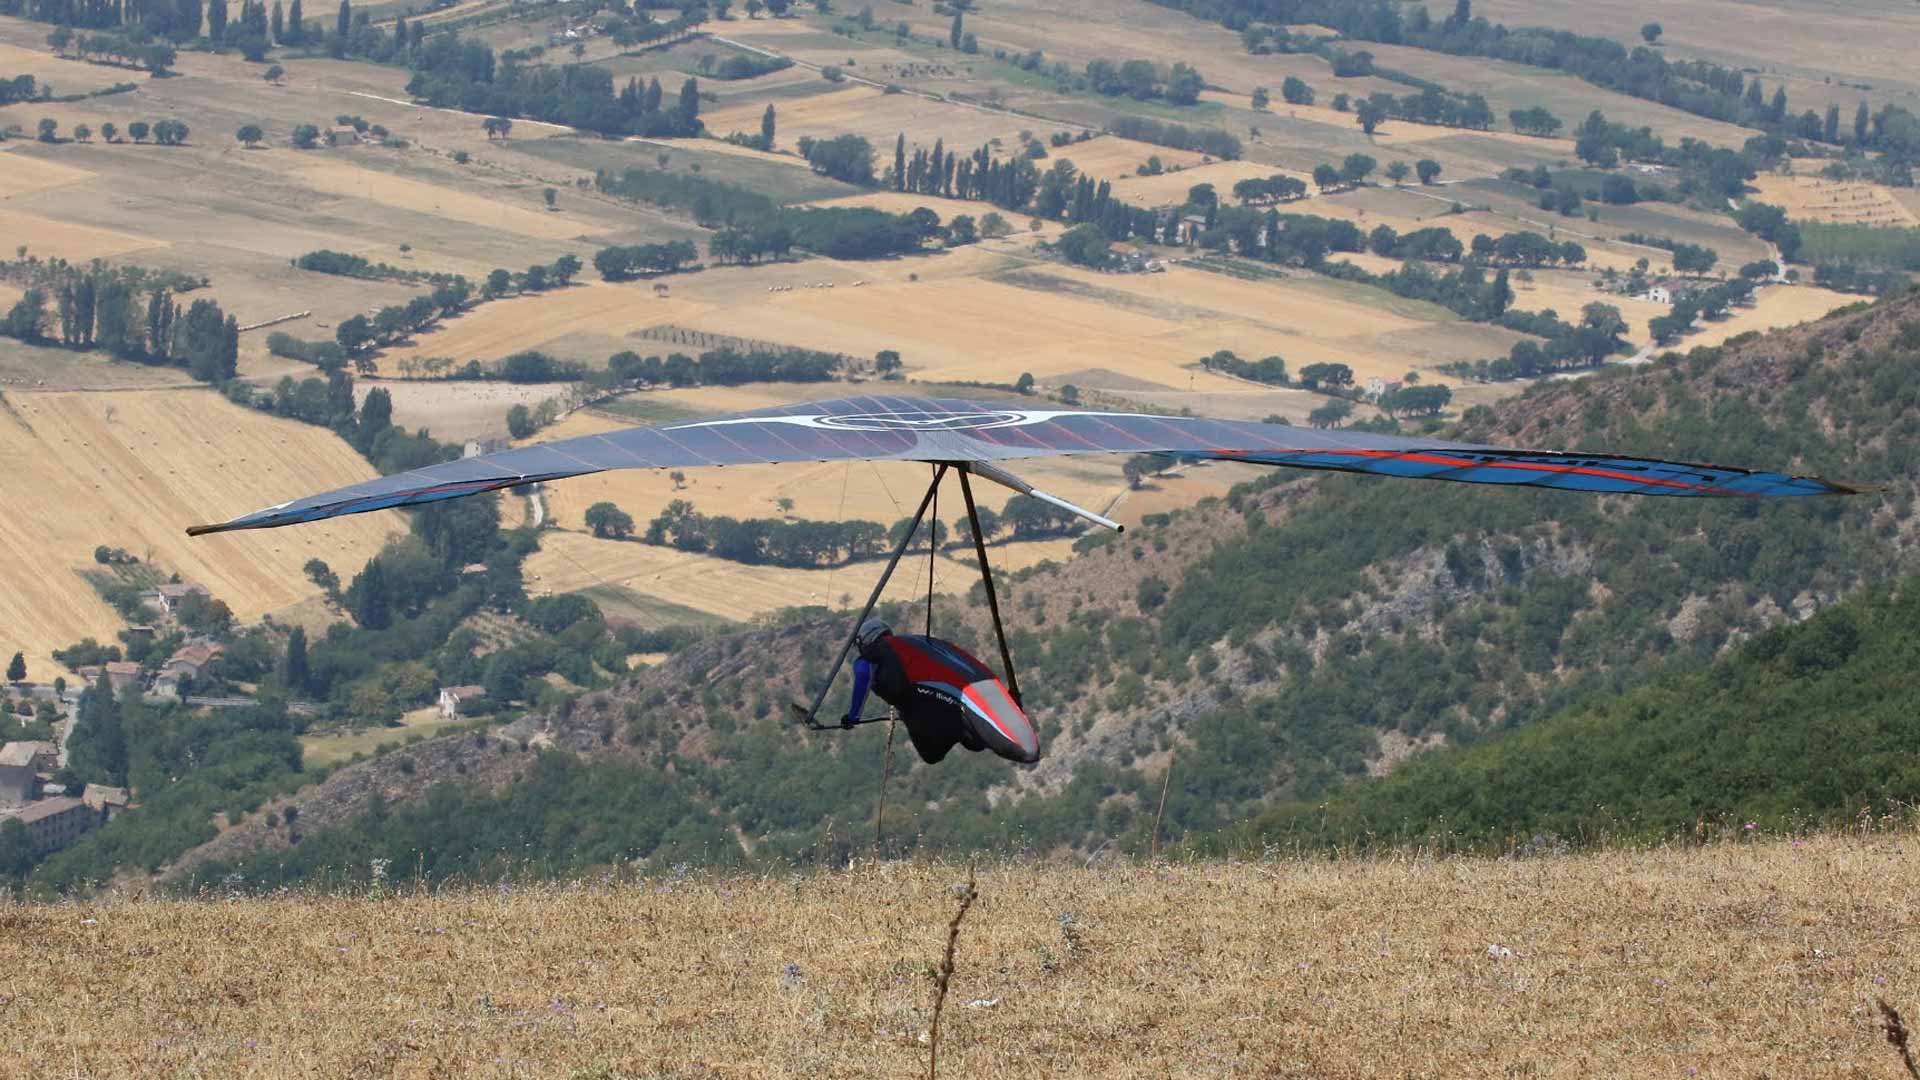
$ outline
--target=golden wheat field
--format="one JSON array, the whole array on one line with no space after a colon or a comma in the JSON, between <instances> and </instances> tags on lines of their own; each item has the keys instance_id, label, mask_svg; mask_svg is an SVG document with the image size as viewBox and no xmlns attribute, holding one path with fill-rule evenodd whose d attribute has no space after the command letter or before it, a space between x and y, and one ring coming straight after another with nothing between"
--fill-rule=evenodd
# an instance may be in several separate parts
<instances>
[{"instance_id":1,"label":"golden wheat field","mask_svg":"<svg viewBox=\"0 0 1920 1080\"><path fill-rule=\"evenodd\" d=\"M53 675L50 653L90 635L109 643L124 623L81 576L97 545L115 546L206 586L244 622L319 593L301 571L307 560L320 557L346 574L377 552L387 533L404 530L404 521L391 512L351 518L320 528L247 533L188 539L183 530L194 523L222 520L309 493L372 478L373 470L348 444L321 428L271 418L232 405L208 389L88 393L8 393L0 410L0 475L8 476L6 513L0 516L0 629L8 649L24 649L36 679Z\"/></svg>"},{"instance_id":2,"label":"golden wheat field","mask_svg":"<svg viewBox=\"0 0 1920 1080\"><path fill-rule=\"evenodd\" d=\"M1866 182L1833 180L1811 175L1786 175L1766 173L1752 181L1763 201L1782 207L1792 219L1821 222L1899 228L1920 225L1920 218L1897 198L1890 188Z\"/></svg>"},{"instance_id":3,"label":"golden wheat field","mask_svg":"<svg viewBox=\"0 0 1920 1080\"><path fill-rule=\"evenodd\" d=\"M977 898L960 923L940 1028L938 1074L951 1077L1892 1077L1900 1068L1881 1032L1877 1000L1920 1012L1920 963L1907 940L1920 902L1911 832L1514 860L1474 858L1278 859L1255 862L990 864L977 870ZM937 971L969 869L951 863L861 862L846 872L645 877L393 895L170 900L120 898L1 908L0 1050L34 1076L514 1077L900 1077L926 1074Z\"/></svg>"}]
</instances>

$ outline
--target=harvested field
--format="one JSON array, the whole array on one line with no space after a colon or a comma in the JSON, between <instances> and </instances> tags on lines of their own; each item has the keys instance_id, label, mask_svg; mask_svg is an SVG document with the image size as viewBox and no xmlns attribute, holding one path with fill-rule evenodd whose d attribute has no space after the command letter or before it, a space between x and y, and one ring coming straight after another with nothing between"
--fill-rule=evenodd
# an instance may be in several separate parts
<instances>
[{"instance_id":1,"label":"harvested field","mask_svg":"<svg viewBox=\"0 0 1920 1080\"><path fill-rule=\"evenodd\" d=\"M1678 346L1683 349L1701 345L1716 345L1738 334L1773 329L1818 319L1835 309L1859 302L1860 297L1808 285L1769 285L1758 291L1756 304L1749 308L1735 308L1727 319L1717 322L1701 322L1696 332L1683 339Z\"/></svg>"},{"instance_id":2,"label":"harvested field","mask_svg":"<svg viewBox=\"0 0 1920 1080\"><path fill-rule=\"evenodd\" d=\"M0 73L9 78L24 75L34 76L38 88L61 96L79 93L88 93L123 83L146 83L150 77L146 72L86 63L81 61L64 59L43 50L26 48L11 44L0 43Z\"/></svg>"},{"instance_id":3,"label":"harvested field","mask_svg":"<svg viewBox=\"0 0 1920 1080\"><path fill-rule=\"evenodd\" d=\"M889 95L872 86L848 85L840 90L796 100L777 100L777 147L795 150L799 137L829 138L848 133L864 136L874 145L878 158L890 154L897 134L905 133L911 146L931 146L939 139L963 154L998 137L1010 144L1020 130L1040 126L1033 120L905 94ZM742 100L702 114L711 131L757 131L767 99ZM887 164L876 160L876 174Z\"/></svg>"},{"instance_id":4,"label":"harvested field","mask_svg":"<svg viewBox=\"0 0 1920 1080\"><path fill-rule=\"evenodd\" d=\"M1080 172L1095 178L1115 181L1136 176L1138 167L1153 157L1158 157L1166 169L1186 169L1201 165L1206 156L1196 152L1177 150L1109 135L1099 135L1092 139L1052 149L1049 161L1063 159L1073 162Z\"/></svg>"},{"instance_id":5,"label":"harvested field","mask_svg":"<svg viewBox=\"0 0 1920 1080\"><path fill-rule=\"evenodd\" d=\"M303 186L322 193L356 199L363 198L380 205L547 240L569 240L611 231L605 223L581 220L571 214L550 212L541 207L541 191L530 186L513 195L506 191L483 195L403 177L336 159L305 156L291 159L287 174ZM516 196L523 206L507 201Z\"/></svg>"},{"instance_id":6,"label":"harvested field","mask_svg":"<svg viewBox=\"0 0 1920 1080\"><path fill-rule=\"evenodd\" d=\"M1913 227L1920 224L1920 215L1899 200L1891 189L1867 182L1831 180L1816 176L1784 175L1766 173L1752 181L1761 201L1782 207L1793 220L1884 227Z\"/></svg>"},{"instance_id":7,"label":"harvested field","mask_svg":"<svg viewBox=\"0 0 1920 1080\"><path fill-rule=\"evenodd\" d=\"M53 161L14 149L10 146L0 146L0 194L1 200L80 182L93 178L95 174L68 164Z\"/></svg>"},{"instance_id":8,"label":"harvested field","mask_svg":"<svg viewBox=\"0 0 1920 1080\"><path fill-rule=\"evenodd\" d=\"M703 307L678 298L664 299L654 296L645 282L614 284L596 281L549 292L511 297L485 304L437 329L417 336L413 345L389 350L378 359L381 372L397 375L401 361L411 358L451 357L460 362L475 358L491 360L545 345L566 334L596 334L613 346L596 355L565 357L599 362L622 347L619 339L631 330L656 323L684 323Z\"/></svg>"},{"instance_id":9,"label":"harvested field","mask_svg":"<svg viewBox=\"0 0 1920 1080\"><path fill-rule=\"evenodd\" d=\"M393 422L407 428L428 428L437 439L454 442L507 438L505 415L516 404L534 405L567 392L572 384L514 384L499 382L378 380L360 379L355 384L356 399L362 400L374 387L387 391L393 402Z\"/></svg>"},{"instance_id":10,"label":"harvested field","mask_svg":"<svg viewBox=\"0 0 1920 1080\"><path fill-rule=\"evenodd\" d=\"M1533 281L1510 281L1515 293L1514 308L1527 311L1553 311L1568 322L1577 322L1582 308L1588 303L1601 302L1619 309L1629 328L1624 336L1631 342L1642 345L1651 341L1648 321L1654 317L1668 314L1672 311L1668 305L1603 291L1593 286L1594 275L1579 271L1532 271Z\"/></svg>"},{"instance_id":11,"label":"harvested field","mask_svg":"<svg viewBox=\"0 0 1920 1080\"><path fill-rule=\"evenodd\" d=\"M230 404L209 389L115 393L10 393L0 417L0 468L35 481L10 487L9 511L0 526L0 624L46 671L50 652L88 635L108 641L123 623L80 576L100 543L121 547L206 586L244 622L318 593L301 569L310 558L325 559L346 573L376 552L387 533L406 529L398 515L386 513L350 518L321 527L187 539L184 527L246 513L308 492L371 478L374 470L343 441L324 429L275 419Z\"/></svg>"},{"instance_id":12,"label":"harvested field","mask_svg":"<svg viewBox=\"0 0 1920 1080\"><path fill-rule=\"evenodd\" d=\"M1836 5L1819 0L1769 0L1764 4L1739 0L1691 0L1687 4L1663 6L1657 13L1665 31L1660 44L1671 61L1701 56L1727 66L1762 72L1768 93L1784 79L1794 113L1810 108L1823 112L1828 102L1840 103L1850 119L1853 104L1864 96L1878 103L1890 97L1910 99L1920 88L1920 75L1912 61L1910 44L1920 33L1920 12L1911 5L1884 0ZM1649 13L1643 0L1483 0L1475 5L1475 14L1514 25L1546 25L1624 39ZM1852 87L1848 83L1872 84L1871 91Z\"/></svg>"},{"instance_id":13,"label":"harvested field","mask_svg":"<svg viewBox=\"0 0 1920 1080\"><path fill-rule=\"evenodd\" d=\"M1907 869L1915 839L1906 831L1879 837L1826 836L1525 859L1405 856L1141 865L1113 854L1095 863L986 861L976 870L978 897L961 926L938 1050L947 1076L1179 1077L1184 1076L1896 1076L1902 1067L1882 1034L1876 998L1911 1014L1920 961L1905 945L1920 883ZM12 974L9 1052L88 1075L247 1074L328 1078L366 1069L417 1076L446 1070L435 1063L501 1060L497 1070L586 1076L713 1072L766 1077L897 1077L925 1072L933 993L926 972L941 960L967 869L953 863L861 860L852 871L703 874L427 891L400 886L401 896L291 894L259 899L109 899L13 907L0 958Z\"/></svg>"},{"instance_id":14,"label":"harvested field","mask_svg":"<svg viewBox=\"0 0 1920 1080\"><path fill-rule=\"evenodd\" d=\"M30 253L44 257L57 255L75 263L83 263L95 258L105 258L156 246L156 240L136 235L45 218L9 209L0 208L0 236L7 246L6 255L12 258L14 247L25 246Z\"/></svg>"},{"instance_id":15,"label":"harvested field","mask_svg":"<svg viewBox=\"0 0 1920 1080\"><path fill-rule=\"evenodd\" d=\"M1182 204L1191 187L1203 183L1212 184L1223 205L1236 205L1232 195L1233 184L1245 179L1264 179L1279 174L1289 174L1305 181L1309 176L1268 164L1241 160L1194 166L1156 176L1126 176L1113 180L1113 195L1133 205L1151 207ZM1290 204L1278 207L1283 213L1292 212Z\"/></svg>"}]
</instances>

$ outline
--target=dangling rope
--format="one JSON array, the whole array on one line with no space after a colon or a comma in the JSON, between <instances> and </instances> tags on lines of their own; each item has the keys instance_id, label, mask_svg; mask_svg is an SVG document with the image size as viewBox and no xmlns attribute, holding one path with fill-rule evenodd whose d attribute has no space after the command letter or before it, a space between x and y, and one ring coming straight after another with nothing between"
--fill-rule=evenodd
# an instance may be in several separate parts
<instances>
[{"instance_id":1,"label":"dangling rope","mask_svg":"<svg viewBox=\"0 0 1920 1080\"><path fill-rule=\"evenodd\" d=\"M936 480L930 508L928 532L929 558L927 579L926 636L931 637L934 599L936 562L939 521L938 514L938 492Z\"/></svg>"}]
</instances>

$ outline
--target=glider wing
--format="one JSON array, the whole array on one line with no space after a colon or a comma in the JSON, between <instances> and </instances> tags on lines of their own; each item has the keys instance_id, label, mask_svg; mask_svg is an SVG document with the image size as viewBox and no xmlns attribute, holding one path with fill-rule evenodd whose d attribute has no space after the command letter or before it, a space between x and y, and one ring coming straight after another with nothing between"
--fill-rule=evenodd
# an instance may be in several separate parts
<instances>
[{"instance_id":1,"label":"glider wing","mask_svg":"<svg viewBox=\"0 0 1920 1080\"><path fill-rule=\"evenodd\" d=\"M1858 488L1813 478L1637 457L1523 450L1396 436L1203 418L1035 408L994 402L885 396L871 396L808 403L652 427L639 427L464 458L280 504L223 523L191 527L188 534L284 526L362 512L414 505L615 469L656 469L834 460L989 461L1060 455L1150 453L1391 476L1643 495L1767 497L1858 493Z\"/></svg>"}]
</instances>

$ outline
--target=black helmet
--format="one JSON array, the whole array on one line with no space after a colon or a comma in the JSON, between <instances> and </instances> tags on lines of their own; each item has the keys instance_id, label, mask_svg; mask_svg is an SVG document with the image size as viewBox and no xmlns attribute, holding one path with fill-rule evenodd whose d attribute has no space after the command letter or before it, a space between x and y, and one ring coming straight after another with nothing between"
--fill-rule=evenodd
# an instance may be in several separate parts
<instances>
[{"instance_id":1,"label":"black helmet","mask_svg":"<svg viewBox=\"0 0 1920 1080\"><path fill-rule=\"evenodd\" d=\"M892 631L887 622L879 617L870 617L861 624L856 635L856 644L863 650L869 648L882 637L890 635Z\"/></svg>"}]
</instances>

